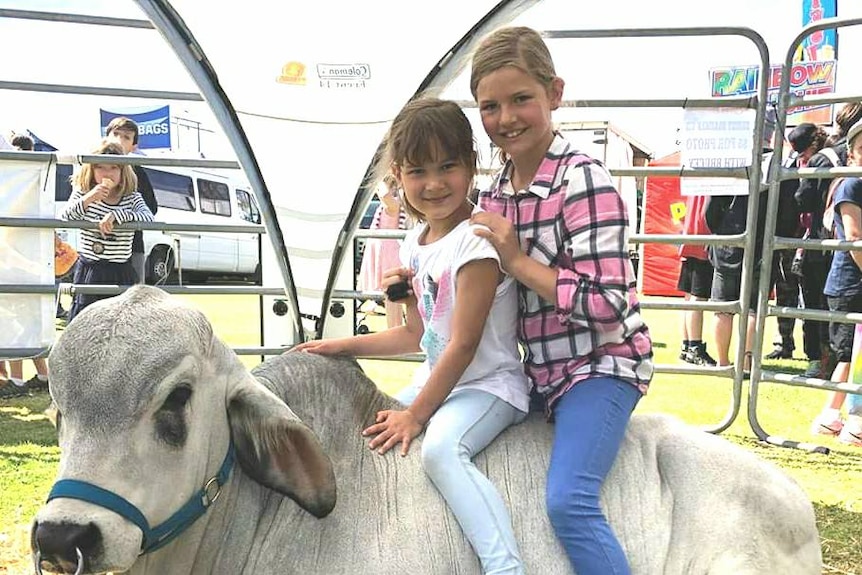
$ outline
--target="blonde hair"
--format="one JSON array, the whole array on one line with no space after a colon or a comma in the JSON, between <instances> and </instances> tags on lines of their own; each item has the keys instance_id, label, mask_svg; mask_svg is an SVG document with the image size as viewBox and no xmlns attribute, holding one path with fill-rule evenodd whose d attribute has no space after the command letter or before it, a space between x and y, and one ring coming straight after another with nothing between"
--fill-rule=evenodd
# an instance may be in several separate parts
<instances>
[{"instance_id":1,"label":"blonde hair","mask_svg":"<svg viewBox=\"0 0 862 575\"><path fill-rule=\"evenodd\" d=\"M522 26L502 28L490 34L482 40L473 55L470 83L471 94L476 100L478 83L486 76L502 68L512 66L522 71L547 88L551 87L553 80L557 77L554 64L549 50L541 35L532 28Z\"/></svg>"},{"instance_id":2,"label":"blonde hair","mask_svg":"<svg viewBox=\"0 0 862 575\"><path fill-rule=\"evenodd\" d=\"M455 160L467 168L473 177L476 173L476 162L477 158L471 124L458 104L454 102L435 98L423 98L413 100L404 106L393 121L387 136L384 164L393 167L402 167L406 164L417 166L440 159L441 154L445 159ZM416 221L423 221L424 215L414 208L401 190L400 199L406 213Z\"/></svg>"},{"instance_id":3,"label":"blonde hair","mask_svg":"<svg viewBox=\"0 0 862 575\"><path fill-rule=\"evenodd\" d=\"M70 178L72 185L84 193L88 192L100 182L95 182L95 173L93 168L93 164L85 163L79 171ZM137 191L137 178L131 165L120 165L121 178L117 185L121 196ZM103 142L91 153L101 155L113 155L124 156L125 152L121 146L115 143ZM104 162L105 165L111 165L110 163Z\"/></svg>"}]
</instances>

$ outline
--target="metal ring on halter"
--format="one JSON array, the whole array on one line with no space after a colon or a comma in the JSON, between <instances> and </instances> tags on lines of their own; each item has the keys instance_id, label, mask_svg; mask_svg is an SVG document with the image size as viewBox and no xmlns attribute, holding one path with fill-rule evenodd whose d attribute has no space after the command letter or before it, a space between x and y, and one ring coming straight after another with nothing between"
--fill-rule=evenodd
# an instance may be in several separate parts
<instances>
[{"instance_id":1,"label":"metal ring on halter","mask_svg":"<svg viewBox=\"0 0 862 575\"><path fill-rule=\"evenodd\" d=\"M80 575L83 573L84 563L83 553L81 551L79 547L75 547L77 559L77 563L76 568L74 575ZM41 552L37 547L37 549L34 561L35 565L34 564L35 571L37 575L43 575L40 564L41 560Z\"/></svg>"},{"instance_id":2,"label":"metal ring on halter","mask_svg":"<svg viewBox=\"0 0 862 575\"><path fill-rule=\"evenodd\" d=\"M221 484L220 486L218 477L211 477L204 486L203 492L202 503L204 507L207 507L216 501L220 494Z\"/></svg>"}]
</instances>

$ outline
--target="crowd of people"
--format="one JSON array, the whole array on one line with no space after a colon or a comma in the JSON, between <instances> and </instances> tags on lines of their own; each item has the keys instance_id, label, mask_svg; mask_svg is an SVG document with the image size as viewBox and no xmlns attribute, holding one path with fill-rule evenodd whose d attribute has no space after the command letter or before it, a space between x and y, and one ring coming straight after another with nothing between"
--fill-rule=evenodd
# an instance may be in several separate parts
<instances>
[{"instance_id":1,"label":"crowd of people","mask_svg":"<svg viewBox=\"0 0 862 575\"><path fill-rule=\"evenodd\" d=\"M849 312L862 311L862 276L855 262L862 259L856 252L801 249L775 251L768 284L778 306ZM811 239L859 239L862 235L862 197L854 194L859 178L835 178L827 177L784 180L780 183L775 236ZM862 102L852 102L843 106L835 116L836 130L831 136L824 126L804 122L791 130L786 138L792 150L784 164L784 168L862 166L862 155L854 152L862 126ZM689 300L731 301L739 299L744 249L739 247L682 245L680 249L681 266L678 287ZM803 376L841 382L848 381L853 348L854 324L807 319L802 322L803 348L808 363ZM745 231L749 195L733 196L688 196L683 233L731 235ZM733 316L728 313L715 313L714 333L716 360L708 353L702 337L703 311L686 311L683 318L681 360L693 364L711 366L729 366ZM837 435L841 442L862 447L862 409L858 395L850 395L846 417L842 410L847 394L832 392L823 410L813 419L812 433ZM762 270L763 249L768 195L764 184L759 195L757 227L755 231L755 258L749 293L750 303L743 370L750 369L760 277ZM763 358L768 360L791 359L795 351L794 318L778 318L778 334L772 350ZM774 157L773 146L775 111L768 107L763 140L764 174L768 173Z\"/></svg>"}]
</instances>

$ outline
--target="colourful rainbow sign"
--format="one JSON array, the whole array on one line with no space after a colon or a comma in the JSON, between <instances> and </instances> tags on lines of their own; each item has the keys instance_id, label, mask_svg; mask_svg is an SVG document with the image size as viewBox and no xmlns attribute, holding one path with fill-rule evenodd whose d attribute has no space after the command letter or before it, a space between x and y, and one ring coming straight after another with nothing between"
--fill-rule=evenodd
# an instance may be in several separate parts
<instances>
[{"instance_id":1,"label":"colourful rainbow sign","mask_svg":"<svg viewBox=\"0 0 862 575\"><path fill-rule=\"evenodd\" d=\"M808 95L834 93L837 65L837 60L797 62L790 69L790 91L798 95ZM760 66L742 66L738 67L715 68L710 71L712 98L746 95L756 95L760 81ZM804 122L810 122L818 124L827 124L831 122L831 105L800 107L789 110L787 125L791 126ZM770 100L775 101L780 84L782 71L782 65L775 65L770 68L767 80L768 84L767 88Z\"/></svg>"}]
</instances>

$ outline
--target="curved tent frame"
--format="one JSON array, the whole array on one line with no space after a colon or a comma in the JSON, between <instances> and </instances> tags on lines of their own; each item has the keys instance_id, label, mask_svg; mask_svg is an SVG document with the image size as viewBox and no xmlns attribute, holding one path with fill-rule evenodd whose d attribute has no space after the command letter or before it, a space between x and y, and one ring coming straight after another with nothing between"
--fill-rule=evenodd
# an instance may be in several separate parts
<instances>
[{"instance_id":1,"label":"curved tent frame","mask_svg":"<svg viewBox=\"0 0 862 575\"><path fill-rule=\"evenodd\" d=\"M322 62L339 62L338 57L352 48L373 55L356 29L346 38L341 35L352 22L349 15L297 27L291 44L272 34L281 22L272 13L296 17L288 6L266 4L268 18L259 18L265 0L248 0L241 11L231 11L190 0L134 0L153 22L82 15L41 13L0 9L0 17L43 19L126 28L157 28L201 93L87 87L0 81L0 89L200 101L201 94L221 125L252 184L271 239L282 287L255 290L260 293L285 293L291 317L289 339L278 348L324 334L324 317L339 322L338 314L327 309L333 296L356 297L335 288L346 283L341 264L374 183L380 144L392 118L406 101L424 92L457 99L465 90L457 81L477 40L493 28L509 23L539 1L457 3L453 0L440 0L433 13L407 15L429 28L416 35L415 24L398 28L402 40L412 33L422 45L404 46L403 53L377 52L378 62L394 82L385 93L370 81L370 90L296 90L289 86L278 86L268 74L275 62L297 65L303 73L287 79L307 81L302 63L306 56L293 54L310 41L312 52L324 51ZM758 302L748 300L752 268L750 250L746 250L741 300L721 303L644 302L643 309L697 309L743 315L755 308L758 323L748 405L749 422L757 437L773 444L827 452L828 448L768 435L756 418L759 381L860 394L862 386L769 372L760 368L764 321L768 315L862 323L856 315L768 306L766 276L761 278ZM750 28L721 26L596 29L587 13L573 13L584 29L544 32L552 40L679 36L741 36L753 43L760 56L760 77L766 77L770 63L765 39ZM807 27L793 39L782 68L775 146L779 160L787 110L802 105L820 105L862 99L857 92L843 95L796 95L789 88L792 57L803 38L822 29L862 25L862 18L825 21ZM629 176L716 177L749 179L749 194L760 190L761 151L753 146L751 168L610 168L613 175ZM657 372L704 374L733 378L732 405L725 419L709 431L720 433L731 425L740 410L743 376L742 367L744 328L741 321L735 366L702 368L675 365L657 366ZM716 108L715 98L648 98L645 90L633 99L580 99L563 102L570 107ZM749 231L735 236L634 235L634 243L753 245ZM718 107L755 110L753 143L761 142L766 90L761 84L756 96L723 99ZM778 161L766 176L770 191L767 228L773 228L779 180L824 175L823 171L778 168ZM829 243L767 236L764 243L766 268L774 249L798 248L861 249L853 242ZM241 50L224 39L225 30L253 24L262 19L261 30ZM54 220L0 217L0 227L58 227ZM1 293L54 293L54 285L10 284L0 286ZM253 58L221 79L216 72L239 53L259 56L262 66ZM558 52L581 74L590 67L583 51ZM322 88L350 88L359 85L322 74L319 63L316 71ZM43 162L35 153L0 152L1 161ZM312 7L320 15L338 8L364 10L357 3L328 2ZM277 136L290 132L291 149L263 137L274 124ZM400 7L398 0L383 0L374 6L375 14ZM387 58L411 62L407 69L385 69ZM835 168L824 173L830 175L857 175L860 168ZM442 31L426 23L434 18L451 26ZM747 229L752 230L758 203L752 203ZM561 12L546 11L540 15L558 22ZM338 189L325 189L334 180L350 183ZM463 35L464 21L477 22ZM859 36L846 36L842 41L845 46ZM452 14L446 10L455 5L459 22ZM461 100L466 109L473 103Z\"/></svg>"},{"instance_id":2,"label":"curved tent frame","mask_svg":"<svg viewBox=\"0 0 862 575\"><path fill-rule=\"evenodd\" d=\"M236 152L240 164L248 177L264 216L264 222L275 252L281 279L284 283L294 342L303 341L307 330L313 338L323 334L325 318L342 262L349 249L352 234L361 219L362 210L368 201L375 181L377 150L371 154L372 159L366 169L348 214L331 248L330 267L325 287L319 298L319 309L312 310L301 305L289 254L275 204L248 136L225 88L220 82L215 68L179 11L167 0L135 0L174 51L197 85ZM414 92L414 96L423 93L438 93L447 87L464 68L478 40L490 31L511 21L538 0L504 0L494 6L436 62ZM303 330L302 318L314 321L312 329ZM393 118L397 108L390 113Z\"/></svg>"}]
</instances>

